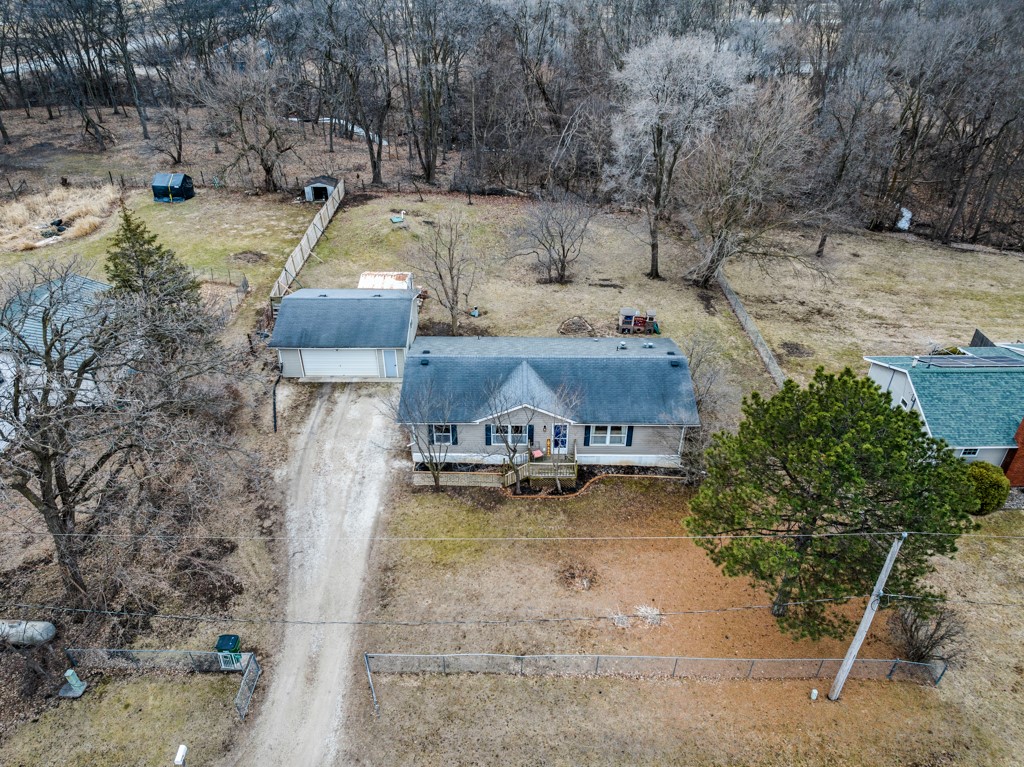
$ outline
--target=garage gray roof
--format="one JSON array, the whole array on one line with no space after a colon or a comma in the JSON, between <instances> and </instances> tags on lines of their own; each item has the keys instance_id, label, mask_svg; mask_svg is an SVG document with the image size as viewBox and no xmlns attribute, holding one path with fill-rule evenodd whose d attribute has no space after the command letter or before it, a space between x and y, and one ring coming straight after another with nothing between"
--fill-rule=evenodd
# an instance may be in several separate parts
<instances>
[{"instance_id":1,"label":"garage gray roof","mask_svg":"<svg viewBox=\"0 0 1024 767\"><path fill-rule=\"evenodd\" d=\"M400 408L401 419L407 422L432 422L471 423L484 420L503 410L526 405L562 416L577 423L596 424L699 425L688 361L672 340L633 337L611 338L420 337L412 345L405 366Z\"/></svg>"},{"instance_id":2,"label":"garage gray roof","mask_svg":"<svg viewBox=\"0 0 1024 767\"><path fill-rule=\"evenodd\" d=\"M412 290L382 290L348 289L337 290L301 289L283 298L269 346L277 348L318 348L331 349L354 348L406 348L417 293Z\"/></svg>"}]
</instances>

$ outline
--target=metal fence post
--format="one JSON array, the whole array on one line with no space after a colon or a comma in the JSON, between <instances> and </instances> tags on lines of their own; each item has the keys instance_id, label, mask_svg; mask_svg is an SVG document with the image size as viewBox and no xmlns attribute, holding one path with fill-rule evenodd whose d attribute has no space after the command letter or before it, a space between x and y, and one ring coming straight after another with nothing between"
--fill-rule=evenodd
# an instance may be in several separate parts
<instances>
[{"instance_id":1,"label":"metal fence post","mask_svg":"<svg viewBox=\"0 0 1024 767\"><path fill-rule=\"evenodd\" d=\"M594 672L596 676L599 672L599 671L601 656L597 654L596 659L595 666L595 670Z\"/></svg>"},{"instance_id":2,"label":"metal fence post","mask_svg":"<svg viewBox=\"0 0 1024 767\"><path fill-rule=\"evenodd\" d=\"M441 657L442 661L442 672L443 674L447 674L446 660L446 656L442 655Z\"/></svg>"},{"instance_id":3,"label":"metal fence post","mask_svg":"<svg viewBox=\"0 0 1024 767\"><path fill-rule=\"evenodd\" d=\"M674 661L673 667L671 675L672 678L675 678L679 660L677 656Z\"/></svg>"},{"instance_id":4,"label":"metal fence post","mask_svg":"<svg viewBox=\"0 0 1024 767\"><path fill-rule=\"evenodd\" d=\"M935 679L934 684L937 687L941 681L949 667L948 662L943 662L943 668L939 675L937 679Z\"/></svg>"},{"instance_id":5,"label":"metal fence post","mask_svg":"<svg viewBox=\"0 0 1024 767\"><path fill-rule=\"evenodd\" d=\"M524 656L519 656L519 673L520 675L524 675Z\"/></svg>"},{"instance_id":6,"label":"metal fence post","mask_svg":"<svg viewBox=\"0 0 1024 767\"><path fill-rule=\"evenodd\" d=\"M757 660L751 660L750 667L747 674L746 678L748 679L751 678L754 668L756 661Z\"/></svg>"},{"instance_id":7,"label":"metal fence post","mask_svg":"<svg viewBox=\"0 0 1024 767\"><path fill-rule=\"evenodd\" d=\"M822 671L825 660L823 658L815 674L814 678L818 678L820 675L821 671Z\"/></svg>"},{"instance_id":8,"label":"metal fence post","mask_svg":"<svg viewBox=\"0 0 1024 767\"><path fill-rule=\"evenodd\" d=\"M378 700L376 694L371 671L368 653L364 653L364 662L373 703L375 716L379 718L380 714Z\"/></svg>"},{"instance_id":9,"label":"metal fence post","mask_svg":"<svg viewBox=\"0 0 1024 767\"><path fill-rule=\"evenodd\" d=\"M887 680L891 680L894 673L897 667L901 660L897 658L893 663L891 668L887 675Z\"/></svg>"}]
</instances>

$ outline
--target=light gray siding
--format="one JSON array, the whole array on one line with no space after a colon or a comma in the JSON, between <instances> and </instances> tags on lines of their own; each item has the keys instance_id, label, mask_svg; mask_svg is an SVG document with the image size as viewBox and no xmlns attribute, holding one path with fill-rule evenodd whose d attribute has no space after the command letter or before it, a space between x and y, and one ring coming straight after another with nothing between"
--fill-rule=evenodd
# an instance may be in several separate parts
<instances>
[{"instance_id":1,"label":"light gray siding","mask_svg":"<svg viewBox=\"0 0 1024 767\"><path fill-rule=\"evenodd\" d=\"M299 378L304 375L299 350L295 349L278 349L279 359L282 369L282 375L287 378Z\"/></svg>"},{"instance_id":2,"label":"light gray siding","mask_svg":"<svg viewBox=\"0 0 1024 767\"><path fill-rule=\"evenodd\" d=\"M569 424L568 449L572 453L573 442L579 463L618 465L675 465L683 427L634 425L631 445L585 445L586 424ZM500 463L507 458L507 449L499 438L493 438L491 446L486 444L486 423L457 423L458 444L449 447L446 461L454 463ZM532 449L547 451L554 424L567 423L562 419L523 408L501 418L500 425L532 425L534 429ZM418 439L426 439L426 426L419 426ZM525 453L528 447L520 446L519 453ZM415 460L423 459L413 451ZM608 424L626 426L629 424ZM492 420L491 425L499 423Z\"/></svg>"},{"instance_id":3,"label":"light gray siding","mask_svg":"<svg viewBox=\"0 0 1024 767\"><path fill-rule=\"evenodd\" d=\"M955 446L953 449L955 454L962 457L967 462L984 461L1000 467L1006 458L1007 448L997 447L979 447L977 455L973 456L961 455L963 447Z\"/></svg>"}]
</instances>

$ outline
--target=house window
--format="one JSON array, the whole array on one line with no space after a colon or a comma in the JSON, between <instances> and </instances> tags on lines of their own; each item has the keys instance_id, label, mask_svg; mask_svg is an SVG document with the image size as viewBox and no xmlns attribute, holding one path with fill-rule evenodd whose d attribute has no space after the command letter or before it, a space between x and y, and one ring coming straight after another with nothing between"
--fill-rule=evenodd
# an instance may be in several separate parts
<instances>
[{"instance_id":1,"label":"house window","mask_svg":"<svg viewBox=\"0 0 1024 767\"><path fill-rule=\"evenodd\" d=\"M900 403L901 408L905 410L909 410L909 402L905 398L901 398Z\"/></svg>"},{"instance_id":2,"label":"house window","mask_svg":"<svg viewBox=\"0 0 1024 767\"><path fill-rule=\"evenodd\" d=\"M961 450L961 457L969 457L978 455L978 448L966 448Z\"/></svg>"},{"instance_id":3,"label":"house window","mask_svg":"<svg viewBox=\"0 0 1024 767\"><path fill-rule=\"evenodd\" d=\"M594 446L611 445L625 445L627 436L627 427L623 426L612 426L592 426L590 434L590 445Z\"/></svg>"},{"instance_id":4,"label":"house window","mask_svg":"<svg viewBox=\"0 0 1024 767\"><path fill-rule=\"evenodd\" d=\"M528 431L529 427L525 425L496 425L491 427L494 442L497 443L511 445L527 445L529 441Z\"/></svg>"},{"instance_id":5,"label":"house window","mask_svg":"<svg viewBox=\"0 0 1024 767\"><path fill-rule=\"evenodd\" d=\"M452 435L453 426L449 425L442 425L438 424L430 427L431 435L431 444L436 445L449 445L453 444Z\"/></svg>"}]
</instances>

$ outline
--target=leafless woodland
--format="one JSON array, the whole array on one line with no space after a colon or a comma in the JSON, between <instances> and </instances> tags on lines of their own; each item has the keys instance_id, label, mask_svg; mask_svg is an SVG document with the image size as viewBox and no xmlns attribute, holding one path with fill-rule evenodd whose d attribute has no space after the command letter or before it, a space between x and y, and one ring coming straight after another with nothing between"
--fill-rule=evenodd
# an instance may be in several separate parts
<instances>
[{"instance_id":1,"label":"leafless woodland","mask_svg":"<svg viewBox=\"0 0 1024 767\"><path fill-rule=\"evenodd\" d=\"M77 114L85 138L102 152L116 139L105 123L111 111L134 115L156 150L179 162L197 142L214 143L226 168L248 172L252 184L272 191L286 184L280 165L296 149L296 133L314 124L329 154L340 136L364 143L372 182L384 182L384 141L405 154L422 183L445 181L467 194L511 190L556 199L569 193L592 204L617 203L646 214L652 278L658 276L658 232L666 225L691 234L702 258L687 279L706 285L726 259L772 257L770 230L797 221L817 227L823 246L835 226L893 227L905 207L913 212L915 232L946 242L957 239L1019 248L1024 235L1020 213L1024 184L1024 10L1013 0L866 1L744 0L364 0L230 0L130 3L125 0L2 0L0 7L0 97L8 109Z\"/></svg>"}]
</instances>

